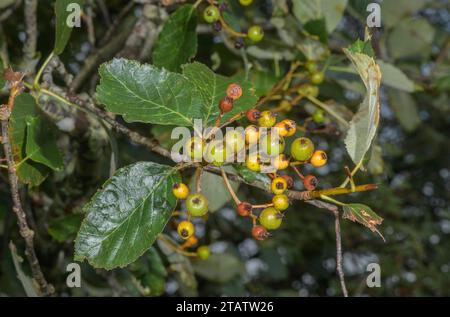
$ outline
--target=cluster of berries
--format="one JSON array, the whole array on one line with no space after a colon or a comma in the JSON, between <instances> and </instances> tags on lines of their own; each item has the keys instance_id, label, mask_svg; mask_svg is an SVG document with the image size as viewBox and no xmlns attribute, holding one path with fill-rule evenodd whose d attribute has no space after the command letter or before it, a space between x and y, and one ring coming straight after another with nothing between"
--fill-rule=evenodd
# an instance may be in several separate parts
<instances>
[{"instance_id":1,"label":"cluster of berries","mask_svg":"<svg viewBox=\"0 0 450 317\"><path fill-rule=\"evenodd\" d=\"M268 110L263 111L253 108L245 113L247 118L251 123L241 133L236 130L228 130L223 140L214 139L214 134L204 140L198 137L193 137L188 140L186 147L191 158L211 158L206 164L211 163L219 167L227 160L227 153L238 153L242 151L248 152L245 161L245 166L252 171L261 172L267 161L261 159L265 157L271 157L270 166L272 170L268 175L272 178L271 190L274 195L270 203L255 205L239 200L236 195L232 195L237 205L237 212L240 216L251 218L253 222L252 235L257 240L264 240L270 235L269 230L274 230L280 227L285 212L289 206L289 198L285 191L294 187L294 181L290 176L278 174L280 170L284 170L291 166L302 180L306 190L310 191L315 190L318 185L318 179L313 175L303 176L296 166L306 164L310 164L316 167L324 166L327 162L327 154L321 150L316 150L313 141L306 137L296 138L291 144L289 157L283 153L285 148L285 142L284 138L294 136L297 130L297 125L295 121L288 119L277 122L277 117L275 113ZM208 202L206 197L200 193L190 194L186 184L174 184L173 193L177 198L186 200L186 206L188 213L188 219L178 223L178 233L182 239L188 240L185 244L193 237L195 230L190 218L204 216L208 210ZM220 112L218 124L223 113L233 110L233 103L242 96L243 90L238 84L232 83L226 88L226 96L220 100L219 105ZM263 149L258 152L251 151L257 144ZM256 209L263 209L258 215L253 214ZM220 129L218 125L214 128Z\"/></svg>"},{"instance_id":2,"label":"cluster of berries","mask_svg":"<svg viewBox=\"0 0 450 317\"><path fill-rule=\"evenodd\" d=\"M253 42L258 42L262 40L264 36L264 32L260 25L254 25L248 28L247 33L239 33L231 29L226 23L222 16L222 11L226 11L228 8L225 1L218 6L211 4L204 9L203 13L203 17L206 22L213 25L213 29L216 31L220 31L226 26L225 30L229 31L231 36L235 37L235 48L239 49L244 46L243 38L249 38ZM252 4L253 0L240 0L239 3L243 6L248 6Z\"/></svg>"},{"instance_id":3,"label":"cluster of berries","mask_svg":"<svg viewBox=\"0 0 450 317\"><path fill-rule=\"evenodd\" d=\"M188 186L183 183L175 183L172 188L172 191L175 197L179 199L185 200L185 203L188 215L188 219L180 222L177 227L177 231L180 237L184 240L186 240L182 247L183 248L188 248L197 244L198 240L195 235L195 229L194 224L190 221L191 217L203 217L208 211L208 200L202 193L190 193ZM204 245L197 248L197 255L200 259L205 260L209 257L211 253L208 246Z\"/></svg>"}]
</instances>

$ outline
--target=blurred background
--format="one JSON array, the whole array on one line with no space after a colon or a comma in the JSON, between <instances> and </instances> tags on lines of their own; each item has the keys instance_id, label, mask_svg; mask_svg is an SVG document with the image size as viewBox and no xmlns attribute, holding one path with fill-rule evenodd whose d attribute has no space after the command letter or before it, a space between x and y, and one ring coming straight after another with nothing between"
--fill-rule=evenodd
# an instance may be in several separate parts
<instances>
[{"instance_id":1,"label":"blurred background","mask_svg":"<svg viewBox=\"0 0 450 317\"><path fill-rule=\"evenodd\" d=\"M382 28L373 28L373 45L377 58L394 66L402 75L385 68L389 82L383 82L381 98L381 119L375 153L371 159L368 173L357 173L357 183L378 183L379 190L340 197L343 201L367 204L385 220L379 229L386 239L385 243L367 228L347 220L341 220L345 274L350 296L450 296L450 39L450 2L443 0L380 0ZM238 218L226 195L219 195L223 189L215 175L202 180L212 188L218 200L208 220L197 223L199 239L209 244L214 255L207 261L190 260L167 250L163 244L156 245L143 258L126 268L109 272L92 269L87 263L82 264L83 280L81 289L68 289L65 285L65 265L73 260L73 240L81 219L81 206L107 177L109 156L107 141L91 131L74 141L67 135L61 137L60 144L70 149L66 171L52 175L38 188L25 188L28 210L38 231L37 250L44 271L62 296L161 295L246 296L340 296L341 292L335 269L334 217L330 212L302 203L291 205L283 225L270 239L261 243L250 238L250 223ZM69 47L61 57L69 72L76 75L83 71L85 60L95 54L95 65L119 55L151 63L145 42L178 5L172 1L86 1L93 15L97 42L93 42L85 28L73 34ZM251 77L257 89L270 88L278 72L282 73L288 68L290 56L299 54L288 42L303 30L302 12L293 13L293 1L256 1L251 8L240 10L235 1L228 1L235 22L245 29L250 20L264 24L267 37L259 49L248 47L247 55L254 66ZM361 99L361 84L358 78L341 70L339 65L348 66L341 49L364 37L368 0L348 0L342 17L327 38L327 45L334 57L320 88L320 100L334 100L355 111ZM21 265L25 273L18 271L18 255L10 252L9 240L17 241L18 250L23 250L10 209L9 194L3 172L0 193L0 296L25 296L24 287L17 277L27 273L27 265ZM211 32L211 27L199 21L199 47L196 59L225 75L241 74L243 67L242 58L221 35ZM23 10L19 1L1 0L0 5L0 39L2 58L7 53L12 64L22 68L20 57L24 39ZM340 136L310 135L318 146L328 151L331 163L317 172L323 187L338 186L344 179L344 165L353 166ZM44 57L51 51L53 43L52 1L39 1L38 21L39 29L38 49ZM167 161L116 135L120 151L119 166L142 160ZM170 146L170 129L133 124L134 128L157 137L163 145ZM76 90L92 94L99 79L94 68L82 77ZM381 287L370 288L366 286L368 263L378 263L381 268ZM301 121L310 114L310 105L303 101L282 115ZM239 195L253 202L269 200L269 196L249 186L240 186ZM102 43L101 36L106 30L105 18L121 18L111 42ZM173 238L173 225L168 225L166 233ZM14 8L6 19L1 18L3 13Z\"/></svg>"}]
</instances>

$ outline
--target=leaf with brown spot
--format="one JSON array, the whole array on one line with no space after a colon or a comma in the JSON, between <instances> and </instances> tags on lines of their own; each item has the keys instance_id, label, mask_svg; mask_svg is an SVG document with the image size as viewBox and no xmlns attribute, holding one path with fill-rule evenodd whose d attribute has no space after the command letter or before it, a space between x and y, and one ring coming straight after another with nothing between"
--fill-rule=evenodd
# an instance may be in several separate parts
<instances>
[{"instance_id":1,"label":"leaf with brown spot","mask_svg":"<svg viewBox=\"0 0 450 317\"><path fill-rule=\"evenodd\" d=\"M347 219L351 221L360 223L368 228L373 232L375 232L379 234L381 238L385 241L385 239L376 227L377 225L381 225L383 219L374 212L371 208L367 206L362 204L355 203L353 204L348 204L343 206L343 219Z\"/></svg>"}]
</instances>

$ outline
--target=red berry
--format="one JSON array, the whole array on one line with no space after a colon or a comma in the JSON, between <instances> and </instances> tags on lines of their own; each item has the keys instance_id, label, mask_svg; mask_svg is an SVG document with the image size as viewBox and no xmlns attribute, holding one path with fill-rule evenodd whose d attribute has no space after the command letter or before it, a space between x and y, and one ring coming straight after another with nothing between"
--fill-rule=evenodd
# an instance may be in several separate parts
<instances>
[{"instance_id":1,"label":"red berry","mask_svg":"<svg viewBox=\"0 0 450 317\"><path fill-rule=\"evenodd\" d=\"M269 235L270 234L266 231L268 230L262 226L258 225L255 225L252 229L252 235L254 238L255 239L259 241L265 240Z\"/></svg>"},{"instance_id":2,"label":"red berry","mask_svg":"<svg viewBox=\"0 0 450 317\"><path fill-rule=\"evenodd\" d=\"M310 190L308 191L314 190L318 186L319 182L317 178L313 175L308 175L304 177L303 182L305 189Z\"/></svg>"},{"instance_id":3,"label":"red berry","mask_svg":"<svg viewBox=\"0 0 450 317\"><path fill-rule=\"evenodd\" d=\"M232 98L226 96L220 100L219 107L223 113L225 113L231 111L233 108L233 99L230 99Z\"/></svg>"},{"instance_id":4,"label":"red berry","mask_svg":"<svg viewBox=\"0 0 450 317\"><path fill-rule=\"evenodd\" d=\"M246 114L248 120L252 122L256 122L260 117L260 111L256 110L258 109L253 108L253 109L248 110Z\"/></svg>"},{"instance_id":5,"label":"red berry","mask_svg":"<svg viewBox=\"0 0 450 317\"><path fill-rule=\"evenodd\" d=\"M280 176L285 179L287 186L288 189L290 189L294 186L294 182L293 178L287 175L282 175L284 176Z\"/></svg>"},{"instance_id":6,"label":"red berry","mask_svg":"<svg viewBox=\"0 0 450 317\"><path fill-rule=\"evenodd\" d=\"M244 217L249 216L252 210L252 206L250 203L246 202L241 202L237 207L237 211L240 216Z\"/></svg>"},{"instance_id":7,"label":"red berry","mask_svg":"<svg viewBox=\"0 0 450 317\"><path fill-rule=\"evenodd\" d=\"M242 95L242 90L241 86L235 83L231 83L227 88L227 96L235 100L239 99Z\"/></svg>"}]
</instances>

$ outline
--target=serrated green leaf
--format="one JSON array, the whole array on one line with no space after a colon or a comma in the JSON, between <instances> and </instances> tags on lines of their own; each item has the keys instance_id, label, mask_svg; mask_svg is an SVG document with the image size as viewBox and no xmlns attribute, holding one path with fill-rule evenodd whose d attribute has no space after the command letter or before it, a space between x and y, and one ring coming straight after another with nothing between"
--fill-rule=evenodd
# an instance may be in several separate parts
<instances>
[{"instance_id":1,"label":"serrated green leaf","mask_svg":"<svg viewBox=\"0 0 450 317\"><path fill-rule=\"evenodd\" d=\"M373 232L378 233L383 240L385 240L382 234L377 230L376 226L382 223L383 219L379 216L369 207L365 205L361 204L353 203L355 204L348 204L343 206L343 219L347 219L351 221L360 223L368 228Z\"/></svg>"},{"instance_id":2,"label":"serrated green leaf","mask_svg":"<svg viewBox=\"0 0 450 317\"><path fill-rule=\"evenodd\" d=\"M190 4L185 4L174 12L165 23L163 28L157 39L153 53L153 62L156 66L165 68L171 71L179 71L181 65L186 63L196 55L197 49L197 33L196 35L197 17L196 8Z\"/></svg>"},{"instance_id":3,"label":"serrated green leaf","mask_svg":"<svg viewBox=\"0 0 450 317\"><path fill-rule=\"evenodd\" d=\"M33 116L37 115L37 106L33 97L27 93L23 93L16 98L13 110L11 116L9 126L12 147L16 163L22 162L26 155L26 140L27 136L26 129L27 129L26 120L29 115ZM17 174L21 182L34 186L40 185L46 178L50 170L45 166L41 164L27 160L20 165L17 170Z\"/></svg>"},{"instance_id":4,"label":"serrated green leaf","mask_svg":"<svg viewBox=\"0 0 450 317\"><path fill-rule=\"evenodd\" d=\"M407 77L405 73L395 66L389 63L384 62L381 60L377 60L377 64L379 65L381 71L382 77L382 83L390 87L398 89L404 91L408 92L412 92L416 90L416 84L411 80Z\"/></svg>"},{"instance_id":5,"label":"serrated green leaf","mask_svg":"<svg viewBox=\"0 0 450 317\"><path fill-rule=\"evenodd\" d=\"M83 209L87 214L82 224L75 242L75 261L82 261L86 258L92 266L99 268L112 269L116 267L123 267L133 262L139 257L152 245L167 223L176 205L177 201L172 192L172 184L181 180L178 171L171 167L151 162L139 162L120 169L110 178Z\"/></svg>"},{"instance_id":6,"label":"serrated green leaf","mask_svg":"<svg viewBox=\"0 0 450 317\"><path fill-rule=\"evenodd\" d=\"M295 16L301 23L305 24L312 20L318 20L325 17L327 31L330 33L334 30L339 23L342 17L348 2L347 0L299 0L297 1L293 1L293 12Z\"/></svg>"},{"instance_id":7,"label":"serrated green leaf","mask_svg":"<svg viewBox=\"0 0 450 317\"><path fill-rule=\"evenodd\" d=\"M141 122L165 125L192 126L194 118L202 118L202 100L194 85L185 76L156 68L150 65L124 59L115 59L110 62L101 65L99 72L101 77L100 85L97 86L97 100L106 106L108 111L122 115L127 122Z\"/></svg>"},{"instance_id":8,"label":"serrated green leaf","mask_svg":"<svg viewBox=\"0 0 450 317\"><path fill-rule=\"evenodd\" d=\"M347 49L343 49L345 53L352 62L363 82L367 91L366 95L357 112L352 118L345 140L347 151L355 164L358 165L363 159L366 153L369 149L375 136L379 122L380 116L380 104L379 100L381 77L381 73L379 67L373 58L365 54L352 52Z\"/></svg>"},{"instance_id":9,"label":"serrated green leaf","mask_svg":"<svg viewBox=\"0 0 450 317\"><path fill-rule=\"evenodd\" d=\"M208 125L214 124L219 114L220 110L218 106L220 100L226 96L226 89L229 84L234 82L240 84L243 91L242 97L235 101L234 104L233 110L223 115L222 121L225 121L238 113L252 108L257 101L257 98L250 82L235 80L222 76L216 74L206 66L200 63L194 62L194 63L183 65L183 74L190 82L194 84L201 96L203 101L203 105L202 110L204 123Z\"/></svg>"},{"instance_id":10,"label":"serrated green leaf","mask_svg":"<svg viewBox=\"0 0 450 317\"><path fill-rule=\"evenodd\" d=\"M54 219L51 220L49 224L48 232L52 238L59 242L65 242L69 240L73 240L76 236L76 234L81 224L82 220L82 214L71 214L65 216Z\"/></svg>"},{"instance_id":11,"label":"serrated green leaf","mask_svg":"<svg viewBox=\"0 0 450 317\"><path fill-rule=\"evenodd\" d=\"M62 169L64 165L63 162L63 158L56 144L56 140L54 131L49 124L43 124L40 118L28 116L26 120L27 126L26 154L28 158L36 162L43 164L52 169L57 171Z\"/></svg>"},{"instance_id":12,"label":"serrated green leaf","mask_svg":"<svg viewBox=\"0 0 450 317\"><path fill-rule=\"evenodd\" d=\"M53 53L57 55L61 54L64 50L70 38L71 33L73 28L68 23L68 19L71 15L77 12L68 10L68 6L72 4L78 4L81 9L84 4L85 0L56 0L55 5L56 24L55 39L55 43Z\"/></svg>"},{"instance_id":13,"label":"serrated green leaf","mask_svg":"<svg viewBox=\"0 0 450 317\"><path fill-rule=\"evenodd\" d=\"M374 52L370 41L365 41L358 39L351 45L351 46L347 48L349 52L354 54L357 53L365 54L372 57L374 56Z\"/></svg>"}]
</instances>

